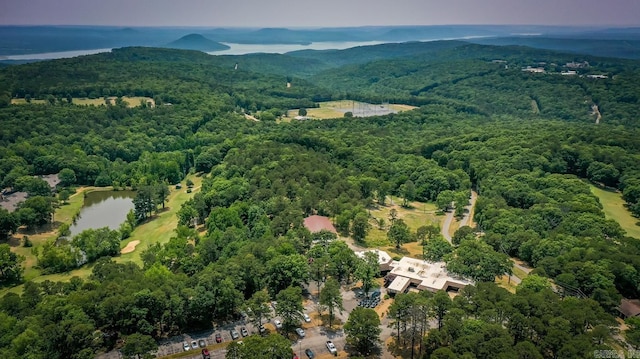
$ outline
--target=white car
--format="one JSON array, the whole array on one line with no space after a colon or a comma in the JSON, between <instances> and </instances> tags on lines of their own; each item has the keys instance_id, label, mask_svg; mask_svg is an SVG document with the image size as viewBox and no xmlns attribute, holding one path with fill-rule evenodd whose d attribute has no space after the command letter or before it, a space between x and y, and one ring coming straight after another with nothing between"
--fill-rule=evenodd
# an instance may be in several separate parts
<instances>
[{"instance_id":1,"label":"white car","mask_svg":"<svg viewBox=\"0 0 640 359\"><path fill-rule=\"evenodd\" d=\"M308 314L304 313L303 312L303 317L305 322L308 323L312 322L311 321L311 319Z\"/></svg>"},{"instance_id":2,"label":"white car","mask_svg":"<svg viewBox=\"0 0 640 359\"><path fill-rule=\"evenodd\" d=\"M332 342L333 341L327 341L326 344L326 346L330 353L334 355L334 356L337 355L338 352L336 347L335 346Z\"/></svg>"},{"instance_id":3,"label":"white car","mask_svg":"<svg viewBox=\"0 0 640 359\"><path fill-rule=\"evenodd\" d=\"M298 334L300 338L304 338L305 336L305 331L301 328L296 328L295 330L297 334Z\"/></svg>"},{"instance_id":4,"label":"white car","mask_svg":"<svg viewBox=\"0 0 640 359\"><path fill-rule=\"evenodd\" d=\"M190 344L188 342L185 342L184 341L183 346L184 351L188 351L192 348L190 348Z\"/></svg>"},{"instance_id":5,"label":"white car","mask_svg":"<svg viewBox=\"0 0 640 359\"><path fill-rule=\"evenodd\" d=\"M281 329L283 326L281 321L277 319L275 319L274 322L275 326L277 329Z\"/></svg>"}]
</instances>

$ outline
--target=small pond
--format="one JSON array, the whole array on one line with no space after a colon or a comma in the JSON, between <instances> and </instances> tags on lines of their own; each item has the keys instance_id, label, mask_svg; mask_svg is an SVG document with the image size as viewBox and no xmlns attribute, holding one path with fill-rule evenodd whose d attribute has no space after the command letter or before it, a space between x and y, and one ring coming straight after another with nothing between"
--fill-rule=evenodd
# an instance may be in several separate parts
<instances>
[{"instance_id":1,"label":"small pond","mask_svg":"<svg viewBox=\"0 0 640 359\"><path fill-rule=\"evenodd\" d=\"M87 194L84 200L84 204L76 221L76 223L71 225L70 229L72 237L87 229L97 229L105 226L115 230L126 220L127 213L134 208L133 199L137 193L133 191L95 191Z\"/></svg>"}]
</instances>

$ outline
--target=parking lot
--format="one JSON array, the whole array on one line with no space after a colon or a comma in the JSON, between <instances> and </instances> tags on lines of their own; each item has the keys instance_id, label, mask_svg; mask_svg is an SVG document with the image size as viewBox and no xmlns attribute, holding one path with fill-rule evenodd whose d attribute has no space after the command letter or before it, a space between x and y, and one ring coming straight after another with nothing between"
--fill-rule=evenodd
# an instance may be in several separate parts
<instances>
[{"instance_id":1,"label":"parking lot","mask_svg":"<svg viewBox=\"0 0 640 359\"><path fill-rule=\"evenodd\" d=\"M234 329L240 334L242 326L246 328L249 335L258 334L258 329L246 319L220 326L210 330L185 334L171 338L160 343L157 352L157 358L185 352L184 343L190 343L194 341L204 340L212 359L224 359L226 354L226 347L232 340L230 331ZM313 297L308 297L305 301L305 312L311 316L311 323L302 323L301 327L306 331L305 337L292 343L292 350L301 358L306 358L304 351L308 348L314 351L317 359L333 357L326 346L327 340L331 340L337 348L341 357L345 355L344 351L346 340L343 330L333 331L321 326L321 321L318 317L317 309L317 303ZM360 304L362 300L353 290L342 290L344 311L341 313L336 313L336 317L343 323L347 320L350 312ZM181 358L202 359L201 348L187 350L194 355L188 355ZM264 325L269 332L277 331L273 320L282 318L275 317L271 319ZM383 341L390 333L385 320L383 320ZM104 359L121 357L120 355L112 356L118 352L106 353L111 356L100 356ZM218 332L221 336L223 343L216 343L215 336ZM242 334L236 341L242 340ZM384 359L388 355L382 355Z\"/></svg>"}]
</instances>

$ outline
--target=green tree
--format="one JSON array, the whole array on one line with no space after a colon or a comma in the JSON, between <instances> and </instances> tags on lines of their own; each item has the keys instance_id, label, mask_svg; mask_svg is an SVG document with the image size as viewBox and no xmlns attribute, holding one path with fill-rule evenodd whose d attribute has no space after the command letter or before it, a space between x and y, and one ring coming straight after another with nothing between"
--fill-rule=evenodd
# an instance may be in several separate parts
<instances>
[{"instance_id":1,"label":"green tree","mask_svg":"<svg viewBox=\"0 0 640 359\"><path fill-rule=\"evenodd\" d=\"M551 289L551 284L548 278L542 277L535 274L531 274L522 279L521 283L518 285L517 289L518 291L527 289L535 292L539 292L545 289Z\"/></svg>"},{"instance_id":2,"label":"green tree","mask_svg":"<svg viewBox=\"0 0 640 359\"><path fill-rule=\"evenodd\" d=\"M396 248L399 249L401 245L410 241L411 239L411 233L408 227L405 222L401 219L397 219L392 223L390 228L387 234L388 239L393 243L395 243Z\"/></svg>"},{"instance_id":3,"label":"green tree","mask_svg":"<svg viewBox=\"0 0 640 359\"><path fill-rule=\"evenodd\" d=\"M137 333L135 333L126 337L124 341L124 345L121 350L125 356L131 356L135 355L138 359L142 355L148 354L149 352L157 349L158 345L154 339L150 336Z\"/></svg>"},{"instance_id":4,"label":"green tree","mask_svg":"<svg viewBox=\"0 0 640 359\"><path fill-rule=\"evenodd\" d=\"M409 207L410 203L415 200L416 194L416 190L415 185L412 180L407 180L405 183L400 186L400 192L403 198L402 206L405 207Z\"/></svg>"},{"instance_id":5,"label":"green tree","mask_svg":"<svg viewBox=\"0 0 640 359\"><path fill-rule=\"evenodd\" d=\"M269 302L269 296L266 290L260 290L253 294L251 298L247 301L245 305L252 323L253 323L256 328L263 324L263 320L268 321L271 316L271 311L268 304Z\"/></svg>"},{"instance_id":6,"label":"green tree","mask_svg":"<svg viewBox=\"0 0 640 359\"><path fill-rule=\"evenodd\" d=\"M309 267L307 259L304 256L295 254L297 255L279 255L273 258L266 263L266 278L267 288L270 294L274 295L289 286L299 286L302 284L307 282L309 274Z\"/></svg>"},{"instance_id":7,"label":"green tree","mask_svg":"<svg viewBox=\"0 0 640 359\"><path fill-rule=\"evenodd\" d=\"M253 335L243 339L243 344L240 350L240 358L256 358L273 359L290 358L293 356L293 352L291 348L291 343L286 338L279 334L274 333L265 337Z\"/></svg>"},{"instance_id":8,"label":"green tree","mask_svg":"<svg viewBox=\"0 0 640 359\"><path fill-rule=\"evenodd\" d=\"M436 202L436 204L439 209L443 211L447 211L451 208L452 204L455 200L455 192L450 190L446 190L441 192L437 195Z\"/></svg>"},{"instance_id":9,"label":"green tree","mask_svg":"<svg viewBox=\"0 0 640 359\"><path fill-rule=\"evenodd\" d=\"M380 272L378 253L374 252L368 251L364 253L364 259L358 259L358 263L355 275L358 279L362 281L362 288L363 292L367 295L375 283L375 279L379 276Z\"/></svg>"},{"instance_id":10,"label":"green tree","mask_svg":"<svg viewBox=\"0 0 640 359\"><path fill-rule=\"evenodd\" d=\"M463 226L459 228L458 228L452 237L452 242L455 246L459 245L464 241L471 240L475 240L475 232L471 227L467 226Z\"/></svg>"},{"instance_id":11,"label":"green tree","mask_svg":"<svg viewBox=\"0 0 640 359\"><path fill-rule=\"evenodd\" d=\"M342 296L340 292L340 286L337 280L333 278L329 278L320 292L319 302L328 309L329 313L329 327L333 326L332 325L332 321L334 316L334 311L337 309L341 314L344 309Z\"/></svg>"},{"instance_id":12,"label":"green tree","mask_svg":"<svg viewBox=\"0 0 640 359\"><path fill-rule=\"evenodd\" d=\"M298 111L298 115L301 116L307 116L307 110L304 108L300 108Z\"/></svg>"},{"instance_id":13,"label":"green tree","mask_svg":"<svg viewBox=\"0 0 640 359\"><path fill-rule=\"evenodd\" d=\"M304 308L302 300L302 292L300 287L295 287L291 286L285 289L284 289L277 294L276 297L277 302L275 310L276 314L280 316L283 320L283 325L287 328L292 328L298 325L303 318L303 314Z\"/></svg>"},{"instance_id":14,"label":"green tree","mask_svg":"<svg viewBox=\"0 0 640 359\"><path fill-rule=\"evenodd\" d=\"M161 204L163 209L165 208L165 204L167 201L170 194L170 191L167 184L157 184L154 188L155 195L155 199L154 203L159 203Z\"/></svg>"},{"instance_id":15,"label":"green tree","mask_svg":"<svg viewBox=\"0 0 640 359\"><path fill-rule=\"evenodd\" d=\"M19 222L17 217L12 213L3 208L0 208L0 240L6 240L9 236L17 231Z\"/></svg>"},{"instance_id":16,"label":"green tree","mask_svg":"<svg viewBox=\"0 0 640 359\"><path fill-rule=\"evenodd\" d=\"M493 282L496 276L512 271L513 263L508 256L502 253L495 252L487 243L477 240L465 241L447 258L447 271L471 278L477 281L484 281Z\"/></svg>"},{"instance_id":17,"label":"green tree","mask_svg":"<svg viewBox=\"0 0 640 359\"><path fill-rule=\"evenodd\" d=\"M330 259L328 267L328 273L340 282L349 282L357 270L359 263L360 263L354 252L348 246L344 241L334 241L329 244L328 252Z\"/></svg>"},{"instance_id":18,"label":"green tree","mask_svg":"<svg viewBox=\"0 0 640 359\"><path fill-rule=\"evenodd\" d=\"M23 270L22 264L25 260L25 258L12 252L8 244L0 244L0 283L3 283L19 281L22 277Z\"/></svg>"},{"instance_id":19,"label":"green tree","mask_svg":"<svg viewBox=\"0 0 640 359\"><path fill-rule=\"evenodd\" d=\"M355 217L352 222L351 228L352 236L357 242L361 242L365 239L369 229L370 225L368 221L368 217L366 213L360 212Z\"/></svg>"},{"instance_id":20,"label":"green tree","mask_svg":"<svg viewBox=\"0 0 640 359\"><path fill-rule=\"evenodd\" d=\"M437 236L425 242L423 246L423 255L424 259L430 261L435 262L442 261L449 253L453 252L453 248L450 243L440 236Z\"/></svg>"},{"instance_id":21,"label":"green tree","mask_svg":"<svg viewBox=\"0 0 640 359\"><path fill-rule=\"evenodd\" d=\"M439 331L442 327L442 324L445 317L452 304L451 300L448 294L444 291L440 289L431 299L431 308L433 316L437 321Z\"/></svg>"},{"instance_id":22,"label":"green tree","mask_svg":"<svg viewBox=\"0 0 640 359\"><path fill-rule=\"evenodd\" d=\"M143 186L139 188L133 201L134 205L134 211L136 218L139 223L150 217L155 207L153 189L151 186Z\"/></svg>"},{"instance_id":23,"label":"green tree","mask_svg":"<svg viewBox=\"0 0 640 359\"><path fill-rule=\"evenodd\" d=\"M380 327L380 320L378 314L372 309L360 307L356 307L350 314L348 319L344 326L344 330L346 335L346 342L350 345L360 354L364 355L368 355L377 350L380 336L382 330Z\"/></svg>"},{"instance_id":24,"label":"green tree","mask_svg":"<svg viewBox=\"0 0 640 359\"><path fill-rule=\"evenodd\" d=\"M67 187L72 185L76 183L77 179L76 174L74 170L69 168L63 168L59 173L58 175L60 180L60 185L64 187Z\"/></svg>"}]
</instances>

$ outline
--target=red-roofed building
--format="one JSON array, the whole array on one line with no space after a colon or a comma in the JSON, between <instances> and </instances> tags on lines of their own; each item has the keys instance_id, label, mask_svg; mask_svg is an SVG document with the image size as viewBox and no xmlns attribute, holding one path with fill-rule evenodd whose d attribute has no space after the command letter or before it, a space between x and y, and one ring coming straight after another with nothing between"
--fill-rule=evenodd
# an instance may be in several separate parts
<instances>
[{"instance_id":1,"label":"red-roofed building","mask_svg":"<svg viewBox=\"0 0 640 359\"><path fill-rule=\"evenodd\" d=\"M335 228L328 217L321 216L317 215L313 215L304 219L304 226L312 233L316 233L325 230L337 234L337 232Z\"/></svg>"}]
</instances>

